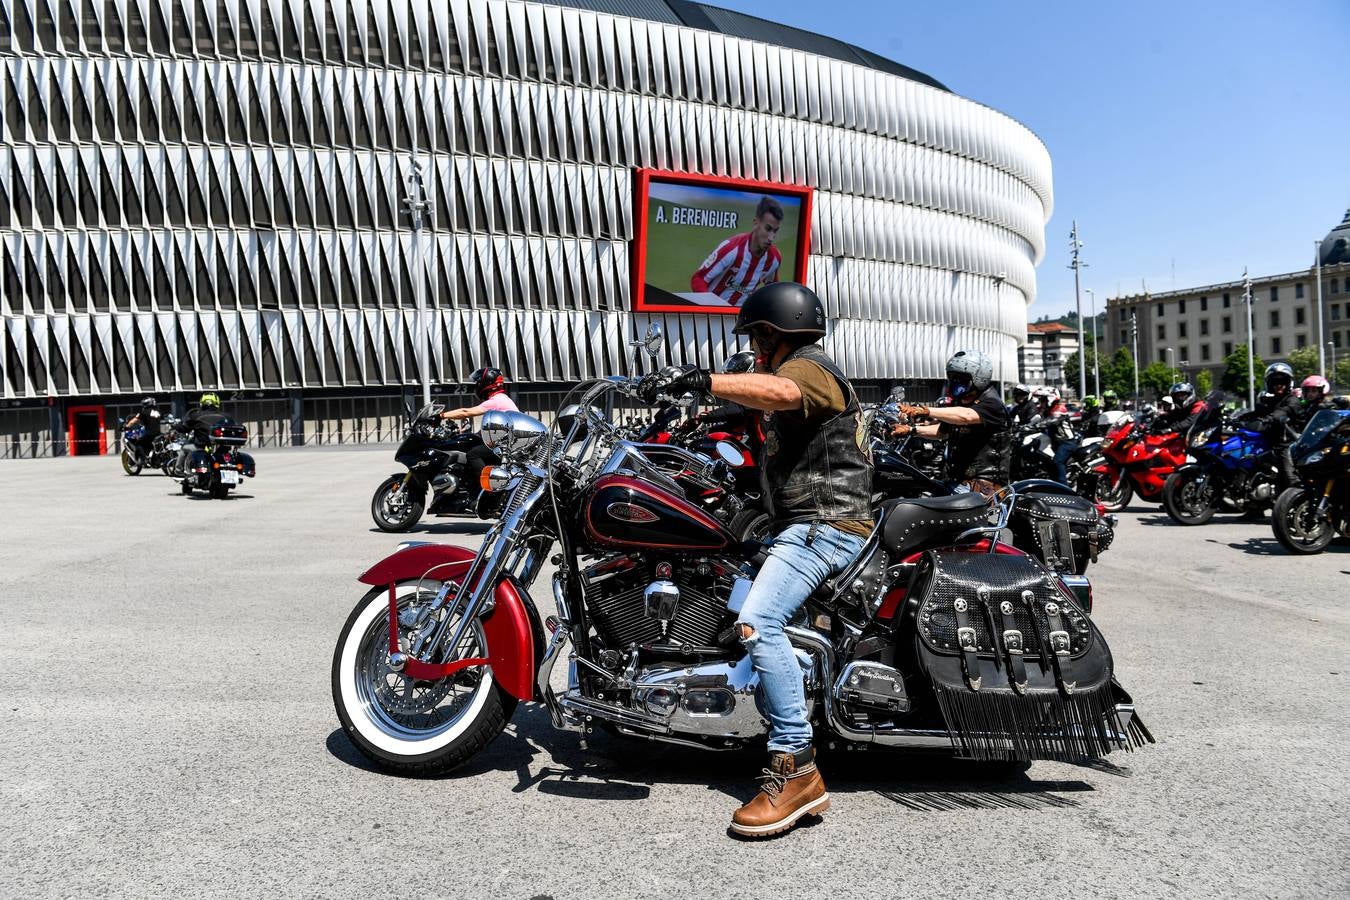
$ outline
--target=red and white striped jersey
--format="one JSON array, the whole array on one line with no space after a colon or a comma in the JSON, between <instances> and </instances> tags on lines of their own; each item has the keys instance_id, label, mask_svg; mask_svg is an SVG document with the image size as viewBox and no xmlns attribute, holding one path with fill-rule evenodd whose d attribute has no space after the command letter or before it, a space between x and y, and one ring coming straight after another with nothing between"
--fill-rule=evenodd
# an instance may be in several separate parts
<instances>
[{"instance_id":1,"label":"red and white striped jersey","mask_svg":"<svg viewBox=\"0 0 1350 900\"><path fill-rule=\"evenodd\" d=\"M777 281L782 256L776 247L770 246L767 251L757 256L752 254L750 248L751 232L745 232L723 241L704 261L691 278L691 288L694 292L715 294L733 306L739 306L745 297L761 286Z\"/></svg>"}]
</instances>

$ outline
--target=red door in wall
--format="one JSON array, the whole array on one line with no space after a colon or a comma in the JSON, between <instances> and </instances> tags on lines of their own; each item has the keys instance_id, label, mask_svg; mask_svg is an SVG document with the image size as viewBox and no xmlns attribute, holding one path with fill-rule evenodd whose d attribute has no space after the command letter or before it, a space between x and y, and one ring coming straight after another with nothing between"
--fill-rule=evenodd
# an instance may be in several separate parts
<instances>
[{"instance_id":1,"label":"red door in wall","mask_svg":"<svg viewBox=\"0 0 1350 900\"><path fill-rule=\"evenodd\" d=\"M103 406L75 406L67 409L68 429L68 447L71 455L104 455L107 451L107 443L105 425L105 412Z\"/></svg>"}]
</instances>

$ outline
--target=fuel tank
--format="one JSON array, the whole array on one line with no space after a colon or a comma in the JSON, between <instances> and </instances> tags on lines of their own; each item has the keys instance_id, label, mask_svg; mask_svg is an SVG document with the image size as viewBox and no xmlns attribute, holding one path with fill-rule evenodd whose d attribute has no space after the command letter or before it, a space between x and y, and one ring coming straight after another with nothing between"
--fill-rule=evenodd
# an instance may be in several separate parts
<instances>
[{"instance_id":1,"label":"fuel tank","mask_svg":"<svg viewBox=\"0 0 1350 900\"><path fill-rule=\"evenodd\" d=\"M588 538L598 545L613 548L654 548L696 551L718 551L730 546L737 541L717 520L684 498L650 482L629 475L611 474L597 480L582 507L583 525Z\"/></svg>"}]
</instances>

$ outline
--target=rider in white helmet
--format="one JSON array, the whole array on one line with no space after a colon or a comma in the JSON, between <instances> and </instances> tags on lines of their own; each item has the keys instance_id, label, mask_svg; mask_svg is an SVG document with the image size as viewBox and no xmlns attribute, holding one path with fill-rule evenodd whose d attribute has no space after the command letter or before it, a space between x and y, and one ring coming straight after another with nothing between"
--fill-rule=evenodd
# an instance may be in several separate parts
<instances>
[{"instance_id":1,"label":"rider in white helmet","mask_svg":"<svg viewBox=\"0 0 1350 900\"><path fill-rule=\"evenodd\" d=\"M894 434L905 434L915 430L921 435L945 438L948 442L948 477L989 496L1008 483L1010 461L1008 450L1010 418L998 390L992 386L993 368L991 360L983 352L962 350L947 361L945 397L950 399L949 405L924 405L900 404L900 411L915 423L895 425Z\"/></svg>"}]
</instances>

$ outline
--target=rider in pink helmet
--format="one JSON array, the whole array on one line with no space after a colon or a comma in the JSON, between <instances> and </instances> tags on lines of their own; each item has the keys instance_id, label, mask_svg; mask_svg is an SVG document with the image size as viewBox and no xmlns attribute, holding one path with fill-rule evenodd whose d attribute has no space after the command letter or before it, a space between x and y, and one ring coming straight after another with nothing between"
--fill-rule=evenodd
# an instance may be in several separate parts
<instances>
[{"instance_id":1,"label":"rider in pink helmet","mask_svg":"<svg viewBox=\"0 0 1350 900\"><path fill-rule=\"evenodd\" d=\"M1303 426L1319 411L1327 409L1350 409L1350 401L1345 397L1331 396L1331 386L1326 378L1320 375L1310 375L1301 382L1301 413L1301 419Z\"/></svg>"}]
</instances>

